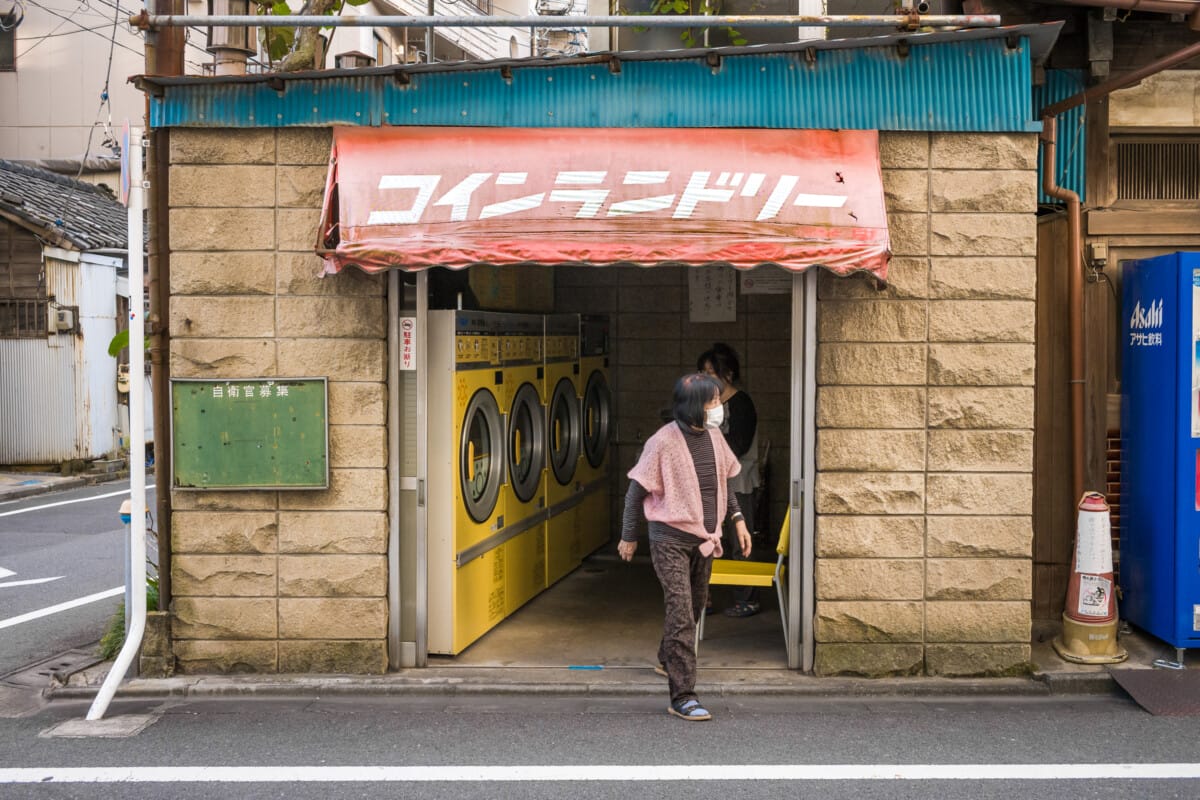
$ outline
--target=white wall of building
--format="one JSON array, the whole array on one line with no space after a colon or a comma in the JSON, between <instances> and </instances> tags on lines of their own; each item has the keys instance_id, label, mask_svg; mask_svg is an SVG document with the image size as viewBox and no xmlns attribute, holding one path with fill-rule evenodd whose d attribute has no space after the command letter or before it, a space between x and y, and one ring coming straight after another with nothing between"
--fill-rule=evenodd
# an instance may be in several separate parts
<instances>
[{"instance_id":1,"label":"white wall of building","mask_svg":"<svg viewBox=\"0 0 1200 800\"><path fill-rule=\"evenodd\" d=\"M16 32L16 72L0 72L0 158L16 160L78 159L88 152L89 157L112 157L114 151L102 145L108 129L116 139L126 118L140 124L145 112L145 96L126 80L145 71L142 35L129 27L126 19L142 10L141 4L125 0L40 0L41 4L25 3L25 15ZM186 70L189 74L199 73L201 63L211 59L203 50L203 35L193 29L185 50ZM109 101L102 110L100 97L107 80ZM93 131L90 151L87 146L89 131ZM0 0L0 10L11 2Z\"/></svg>"},{"instance_id":2,"label":"white wall of building","mask_svg":"<svg viewBox=\"0 0 1200 800\"><path fill-rule=\"evenodd\" d=\"M55 12L27 2L25 16L16 33L16 71L0 74L0 157L11 159L78 159L84 154L89 131L95 124L107 75L112 118L116 131L125 117L141 119L144 100L140 92L125 83L128 76L142 71L143 57L140 37L130 33L122 18L112 49L111 73L107 68L115 9L107 3L117 0L90 0L86 3L46 2ZM91 154L111 156L113 151L101 148L104 121L110 116L107 108L93 137ZM128 8L120 14L128 18Z\"/></svg>"},{"instance_id":3,"label":"white wall of building","mask_svg":"<svg viewBox=\"0 0 1200 800\"><path fill-rule=\"evenodd\" d=\"M116 388L117 360L108 354L108 346L117 331L117 307L116 303L117 271L122 264L121 259L84 253L80 260L79 325L81 339L76 346L82 348L82 378L86 382L87 412L91 418L89 452L93 454L111 453L117 449L121 436Z\"/></svg>"}]
</instances>

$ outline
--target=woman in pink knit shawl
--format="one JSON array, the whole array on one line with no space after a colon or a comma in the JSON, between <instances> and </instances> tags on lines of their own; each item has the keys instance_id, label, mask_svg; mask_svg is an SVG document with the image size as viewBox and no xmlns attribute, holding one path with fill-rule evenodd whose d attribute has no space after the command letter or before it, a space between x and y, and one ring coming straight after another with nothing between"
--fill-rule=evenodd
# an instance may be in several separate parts
<instances>
[{"instance_id":1,"label":"woman in pink knit shawl","mask_svg":"<svg viewBox=\"0 0 1200 800\"><path fill-rule=\"evenodd\" d=\"M721 556L722 523L727 517L735 522L738 544L743 554L749 556L752 541L733 492L729 490L728 481L739 473L740 465L720 431L722 411L719 383L705 374L688 374L675 382L672 420L647 439L640 458L628 475L631 480L626 500L619 554L626 561L632 560L637 548L637 531L641 518L647 519L652 563L663 589L665 608L664 632L658 651L659 666L655 671L668 677L670 696L669 713L692 722L712 719L695 694L696 670L695 642L697 621L704 612L713 556Z\"/></svg>"}]
</instances>

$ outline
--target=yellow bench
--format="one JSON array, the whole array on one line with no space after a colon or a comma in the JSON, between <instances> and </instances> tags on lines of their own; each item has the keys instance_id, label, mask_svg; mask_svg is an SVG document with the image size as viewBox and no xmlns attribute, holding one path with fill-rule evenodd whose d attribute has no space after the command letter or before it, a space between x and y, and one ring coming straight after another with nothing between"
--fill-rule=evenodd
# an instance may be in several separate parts
<instances>
[{"instance_id":1,"label":"yellow bench","mask_svg":"<svg viewBox=\"0 0 1200 800\"><path fill-rule=\"evenodd\" d=\"M790 654L786 616L785 578L786 562L789 550L790 530L790 508L783 521L779 534L777 549L777 559L776 563L746 561L721 558L713 560L710 581L710 586L768 587L774 585L776 589L785 644ZM703 638L705 614L701 614L697 627L697 651L699 643Z\"/></svg>"}]
</instances>

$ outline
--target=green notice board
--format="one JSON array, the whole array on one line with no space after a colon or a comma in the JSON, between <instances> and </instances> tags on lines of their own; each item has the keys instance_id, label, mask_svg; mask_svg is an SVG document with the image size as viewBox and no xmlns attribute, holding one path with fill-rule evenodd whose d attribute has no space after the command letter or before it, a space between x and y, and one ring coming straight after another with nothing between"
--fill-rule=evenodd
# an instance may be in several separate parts
<instances>
[{"instance_id":1,"label":"green notice board","mask_svg":"<svg viewBox=\"0 0 1200 800\"><path fill-rule=\"evenodd\" d=\"M284 379L255 378L232 380L172 380L172 435L174 487L184 489L308 489L328 487L328 436L327 383L325 378Z\"/></svg>"}]
</instances>

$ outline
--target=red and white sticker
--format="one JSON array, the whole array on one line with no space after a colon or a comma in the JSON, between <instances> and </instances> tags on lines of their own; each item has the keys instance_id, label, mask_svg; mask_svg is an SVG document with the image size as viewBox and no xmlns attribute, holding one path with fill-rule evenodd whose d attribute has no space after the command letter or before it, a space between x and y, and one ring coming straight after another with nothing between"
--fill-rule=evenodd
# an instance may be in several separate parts
<instances>
[{"instance_id":1,"label":"red and white sticker","mask_svg":"<svg viewBox=\"0 0 1200 800\"><path fill-rule=\"evenodd\" d=\"M1112 589L1112 581L1098 576L1084 574L1080 576L1080 586L1079 599L1077 611L1081 616L1104 617L1109 616L1109 605Z\"/></svg>"}]
</instances>

